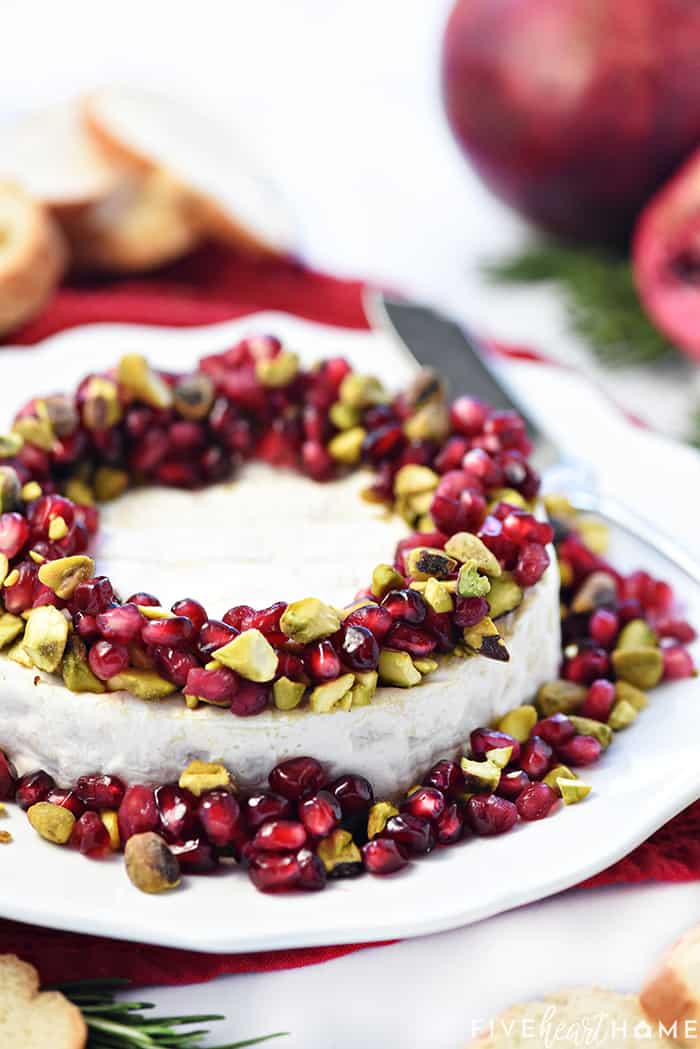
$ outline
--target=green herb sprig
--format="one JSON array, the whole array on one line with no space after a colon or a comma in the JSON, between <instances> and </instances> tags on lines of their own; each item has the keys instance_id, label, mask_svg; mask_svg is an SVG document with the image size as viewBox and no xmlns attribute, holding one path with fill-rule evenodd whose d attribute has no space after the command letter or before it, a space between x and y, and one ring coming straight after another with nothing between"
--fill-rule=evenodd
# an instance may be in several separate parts
<instances>
[{"instance_id":1,"label":"green herb sprig","mask_svg":"<svg viewBox=\"0 0 700 1049\"><path fill-rule=\"evenodd\" d=\"M209 1035L209 1030L198 1028L183 1032L182 1028L224 1020L221 1015L207 1015L148 1017L143 1013L155 1007L150 1003L117 1000L116 994L128 988L129 982L125 980L111 979L107 980L89 980L62 984L52 988L60 991L81 1010L88 1028L87 1049L200 1049L203 1039ZM288 1032L278 1032L260 1037L216 1047L216 1049L243 1049L282 1036Z\"/></svg>"}]
</instances>

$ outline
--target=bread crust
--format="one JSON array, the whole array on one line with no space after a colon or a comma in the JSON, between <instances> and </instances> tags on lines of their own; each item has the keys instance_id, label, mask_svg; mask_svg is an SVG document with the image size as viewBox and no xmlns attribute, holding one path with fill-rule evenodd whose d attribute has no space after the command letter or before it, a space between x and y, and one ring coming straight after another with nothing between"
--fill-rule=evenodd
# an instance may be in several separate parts
<instances>
[{"instance_id":1,"label":"bread crust","mask_svg":"<svg viewBox=\"0 0 700 1049\"><path fill-rule=\"evenodd\" d=\"M640 994L640 1006L652 1022L662 1024L667 1030L676 1024L676 1042L680 1045L697 1047L700 1043L700 988L693 989L684 974L683 961L685 951L692 945L700 943L700 927L687 933L671 947L644 985ZM688 1024L695 1023L695 1037L691 1037Z\"/></svg>"},{"instance_id":2,"label":"bread crust","mask_svg":"<svg viewBox=\"0 0 700 1049\"><path fill-rule=\"evenodd\" d=\"M84 1049L87 1041L87 1028L80 1010L60 993L55 991L40 992L37 969L13 955L0 955L0 1045L15 1049ZM21 1046L16 1041L17 1025L13 1024L13 1014L20 1018L22 1029L27 1031L30 1041L22 1041ZM26 1024L35 1010L34 1025Z\"/></svg>"}]
</instances>

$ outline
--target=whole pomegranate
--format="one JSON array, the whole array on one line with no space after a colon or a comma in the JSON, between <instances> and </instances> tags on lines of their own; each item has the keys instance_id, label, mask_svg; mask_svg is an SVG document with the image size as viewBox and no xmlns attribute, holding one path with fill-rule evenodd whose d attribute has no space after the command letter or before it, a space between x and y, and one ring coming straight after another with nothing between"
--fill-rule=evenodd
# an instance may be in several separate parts
<instances>
[{"instance_id":1,"label":"whole pomegranate","mask_svg":"<svg viewBox=\"0 0 700 1049\"><path fill-rule=\"evenodd\" d=\"M453 130L479 172L494 191L536 223L565 236L603 241L625 240L641 205L700 141L700 4L687 0L458 0L449 18L442 52L445 107Z\"/></svg>"}]
</instances>

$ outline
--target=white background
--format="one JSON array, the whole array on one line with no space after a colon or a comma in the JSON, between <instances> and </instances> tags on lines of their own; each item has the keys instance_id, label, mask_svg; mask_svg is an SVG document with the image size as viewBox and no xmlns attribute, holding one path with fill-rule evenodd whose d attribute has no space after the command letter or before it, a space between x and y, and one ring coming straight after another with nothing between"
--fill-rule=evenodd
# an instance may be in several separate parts
<instances>
[{"instance_id":1,"label":"white background","mask_svg":"<svg viewBox=\"0 0 700 1049\"><path fill-rule=\"evenodd\" d=\"M566 329L563 306L552 289L506 291L485 286L479 275L479 262L514 248L525 234L524 226L487 194L462 162L440 115L438 70L439 41L449 4L446 0L230 0L187 3L123 0L119 3L5 0L2 11L3 58L0 64L0 121L109 79L141 83L195 99L228 120L237 135L283 189L294 212L303 254L313 263L340 273L375 277L452 309L486 332L533 346L580 366L649 421L674 433L682 433L692 399L689 367L665 366L652 373L602 374ZM574 893L461 931L361 953L323 966L275 975L235 977L202 987L148 994L168 1011L223 1011L230 1016L217 1041L283 1028L295 1033L282 1044L314 1049L352 1049L366 1045L446 1049L467 1041L472 1023L515 1000L569 983L603 983L623 989L636 987L656 952L699 915L700 891L692 885Z\"/></svg>"}]
</instances>

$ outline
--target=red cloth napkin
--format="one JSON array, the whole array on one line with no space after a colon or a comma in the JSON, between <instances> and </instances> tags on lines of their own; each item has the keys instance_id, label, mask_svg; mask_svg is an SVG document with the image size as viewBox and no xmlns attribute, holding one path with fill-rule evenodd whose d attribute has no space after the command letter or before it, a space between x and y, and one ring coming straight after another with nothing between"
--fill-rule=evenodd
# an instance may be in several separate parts
<instances>
[{"instance_id":1,"label":"red cloth napkin","mask_svg":"<svg viewBox=\"0 0 700 1049\"><path fill-rule=\"evenodd\" d=\"M362 304L362 282L338 280L289 261L249 262L222 248L209 246L153 277L72 284L62 287L38 318L13 337L12 343L29 345L71 326L94 322L123 322L181 326L215 323L261 309L281 309L324 323L355 328L368 327ZM0 920L0 953L14 952L37 966L44 982L103 976L128 977L135 985L184 984L205 981L226 973L271 971L322 962L371 945L366 944L228 955L205 954L61 932ZM584 883L589 886L650 880L683 881L700 878L700 802L696 802L619 863ZM512 354L537 359L536 355L519 348Z\"/></svg>"}]
</instances>

